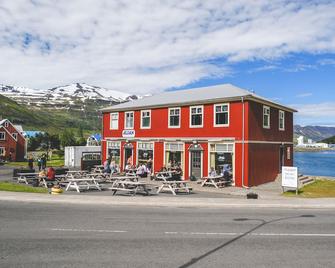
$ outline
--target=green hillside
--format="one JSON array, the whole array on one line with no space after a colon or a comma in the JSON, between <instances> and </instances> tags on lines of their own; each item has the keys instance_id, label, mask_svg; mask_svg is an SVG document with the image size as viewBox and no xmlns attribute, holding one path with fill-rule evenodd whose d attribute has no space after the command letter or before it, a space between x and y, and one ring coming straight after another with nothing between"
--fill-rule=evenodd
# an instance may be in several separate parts
<instances>
[{"instance_id":1,"label":"green hillside","mask_svg":"<svg viewBox=\"0 0 335 268\"><path fill-rule=\"evenodd\" d=\"M0 116L9 120L15 124L21 124L25 130L39 130L46 131L50 133L59 133L66 129L76 129L81 128L86 132L96 132L101 130L101 116L99 112L99 108L95 103L91 102L85 103L85 108L83 111L71 110L72 109L66 110L38 109L23 105L20 105L14 101L4 96L0 95Z\"/></svg>"},{"instance_id":2,"label":"green hillside","mask_svg":"<svg viewBox=\"0 0 335 268\"><path fill-rule=\"evenodd\" d=\"M335 144L335 136L331 136L333 137L327 138L321 141L322 142L329 144Z\"/></svg>"}]
</instances>

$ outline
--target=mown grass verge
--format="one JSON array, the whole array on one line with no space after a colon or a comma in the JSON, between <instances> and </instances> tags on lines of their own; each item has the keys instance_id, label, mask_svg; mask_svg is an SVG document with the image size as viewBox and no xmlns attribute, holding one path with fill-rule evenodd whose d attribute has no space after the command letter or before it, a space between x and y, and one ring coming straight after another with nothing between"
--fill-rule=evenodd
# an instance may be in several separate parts
<instances>
[{"instance_id":1,"label":"mown grass verge","mask_svg":"<svg viewBox=\"0 0 335 268\"><path fill-rule=\"evenodd\" d=\"M301 188L298 192L298 197L313 198L328 198L335 197L335 180L316 180L316 181ZM285 196L292 197L296 197L295 191L288 191L282 194Z\"/></svg>"},{"instance_id":2,"label":"mown grass verge","mask_svg":"<svg viewBox=\"0 0 335 268\"><path fill-rule=\"evenodd\" d=\"M0 191L6 191L17 192L21 192L40 193L46 193L49 191L45 188L28 186L24 184L20 184L8 182L0 182Z\"/></svg>"}]
</instances>

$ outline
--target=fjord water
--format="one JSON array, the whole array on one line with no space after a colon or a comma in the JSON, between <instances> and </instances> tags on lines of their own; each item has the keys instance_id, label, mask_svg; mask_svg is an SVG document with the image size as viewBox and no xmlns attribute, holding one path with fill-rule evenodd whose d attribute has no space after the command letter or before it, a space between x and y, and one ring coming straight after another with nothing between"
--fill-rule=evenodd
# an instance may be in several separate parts
<instances>
[{"instance_id":1,"label":"fjord water","mask_svg":"<svg viewBox=\"0 0 335 268\"><path fill-rule=\"evenodd\" d=\"M298 167L299 174L319 176L328 176L335 177L335 150L331 151L307 152L294 152L294 166Z\"/></svg>"}]
</instances>

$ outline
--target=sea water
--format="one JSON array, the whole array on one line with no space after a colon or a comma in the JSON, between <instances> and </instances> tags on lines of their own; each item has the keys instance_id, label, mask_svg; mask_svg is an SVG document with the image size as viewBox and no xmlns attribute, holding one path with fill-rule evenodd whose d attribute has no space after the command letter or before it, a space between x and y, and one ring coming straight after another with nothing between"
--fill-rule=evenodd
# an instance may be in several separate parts
<instances>
[{"instance_id":1,"label":"sea water","mask_svg":"<svg viewBox=\"0 0 335 268\"><path fill-rule=\"evenodd\" d=\"M319 176L328 176L335 177L335 150L331 151L308 152L294 152L294 166L298 167L299 174Z\"/></svg>"}]
</instances>

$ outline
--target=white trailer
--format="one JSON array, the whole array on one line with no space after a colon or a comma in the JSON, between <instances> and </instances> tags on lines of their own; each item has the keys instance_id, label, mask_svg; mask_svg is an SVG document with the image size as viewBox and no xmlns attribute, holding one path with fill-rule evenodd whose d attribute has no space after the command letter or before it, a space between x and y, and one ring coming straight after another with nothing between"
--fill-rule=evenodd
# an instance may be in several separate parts
<instances>
[{"instance_id":1,"label":"white trailer","mask_svg":"<svg viewBox=\"0 0 335 268\"><path fill-rule=\"evenodd\" d=\"M71 146L69 147L65 147L65 153L64 151L65 157L65 164L63 164L67 167L71 167L80 168L81 166L81 161L82 157L86 154L97 154L101 155L101 146Z\"/></svg>"}]
</instances>

